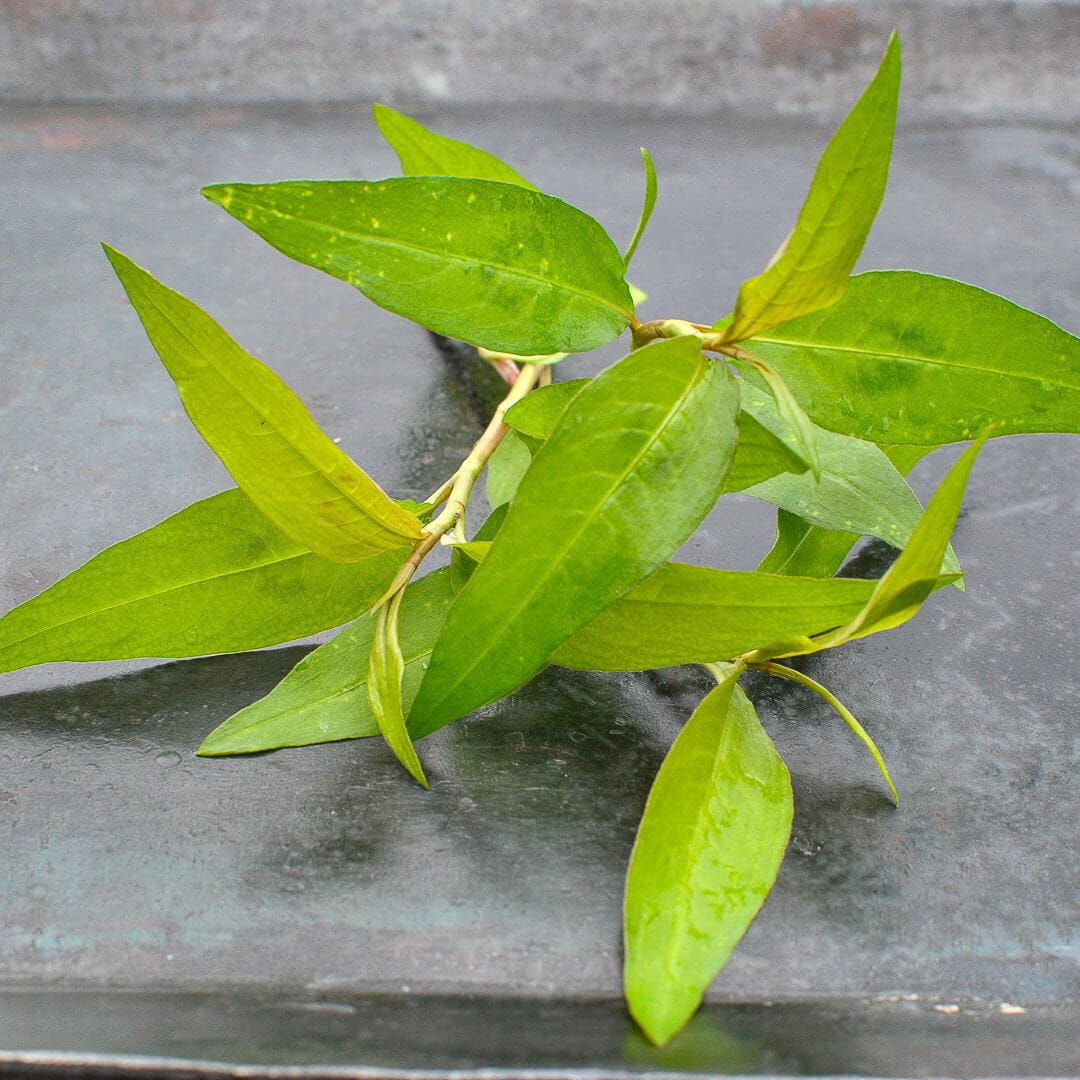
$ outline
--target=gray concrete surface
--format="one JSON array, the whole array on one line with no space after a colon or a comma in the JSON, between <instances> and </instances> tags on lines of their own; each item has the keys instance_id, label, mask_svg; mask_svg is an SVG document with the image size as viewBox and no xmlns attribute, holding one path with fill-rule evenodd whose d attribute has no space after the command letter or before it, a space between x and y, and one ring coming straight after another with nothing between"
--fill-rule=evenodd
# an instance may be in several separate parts
<instances>
[{"instance_id":1,"label":"gray concrete surface","mask_svg":"<svg viewBox=\"0 0 1080 1080\"><path fill-rule=\"evenodd\" d=\"M298 648L161 665L56 665L0 677L0 989L11 1049L176 1048L257 1060L367 1060L435 1031L476 1024L472 1039L515 999L548 1001L553 1031L581 999L601 999L602 1021L578 1015L574 1054L555 1064L679 1067L687 1058L645 1058L618 1005L621 878L645 794L665 748L707 686L695 672L615 677L549 672L528 689L421 744L433 791L416 789L377 741L316 747L245 760L198 760L193 751L209 728L269 689L303 652ZM786 684L752 686L761 714L793 770L798 815L790 852L772 897L710 994L713 1002L843 1001L848 1020L815 1013L820 1031L841 1033L818 1054L796 1020L762 1021L757 1068L809 1061L807 1071L941 1071L988 1060L1007 1072L1075 1073L1080 1007L1079 836L1080 437L999 439L979 458L955 540L969 592L942 591L913 624L807 663L864 721L890 763L904 799L894 811L860 748L827 709ZM480 428L468 394L424 332L378 310L346 286L284 259L194 193L211 180L389 175L395 163L362 110L10 108L0 114L0 185L16 207L0 223L0 611L30 596L99 550L229 483L190 425L96 244L104 238L203 305L302 394L319 421L394 494L420 496L449 471ZM431 124L502 154L536 182L592 212L620 239L631 232L642 194L637 146L649 146L661 175L660 201L633 275L653 296L644 314L714 319L777 245L798 207L824 133L801 125L668 121L535 111L437 113ZM861 265L916 268L978 282L1080 330L1077 139L1069 130L1019 127L906 127L898 138L891 188ZM770 512L737 495L725 500L682 554L689 560L748 569L770 542ZM914 482L925 496L956 451L943 450L921 464ZM720 1069L733 1046L721 1023L698 1065ZM267 1002L300 1002L310 1023L275 1021ZM136 990L137 1008L110 991L81 999L70 994L101 986ZM408 1002L442 1000L427 1030ZM614 345L565 373L594 370L619 354ZM840 1054L893 1037L891 1054ZM881 549L869 549L862 566L880 571ZM355 995L382 994L373 1013Z\"/></svg>"},{"instance_id":2,"label":"gray concrete surface","mask_svg":"<svg viewBox=\"0 0 1080 1080\"><path fill-rule=\"evenodd\" d=\"M831 3L736 0L480 0L452 5L434 0L322 0L221 3L205 0L8 0L0 6L0 101L115 101L312 102L380 100L422 106L453 103L485 106L544 102L689 113L735 110L748 114L835 112L847 107L871 73L890 30L899 29L906 52L904 110L913 119L969 117L1063 122L1080 118L1080 4L1075 0L861 0Z\"/></svg>"}]
</instances>

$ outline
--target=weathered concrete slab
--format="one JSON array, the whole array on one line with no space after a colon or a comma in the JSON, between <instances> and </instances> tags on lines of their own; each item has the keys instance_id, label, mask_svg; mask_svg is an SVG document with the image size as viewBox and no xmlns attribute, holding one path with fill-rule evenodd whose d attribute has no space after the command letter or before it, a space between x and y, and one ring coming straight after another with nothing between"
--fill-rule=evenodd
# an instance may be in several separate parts
<instances>
[{"instance_id":1,"label":"weathered concrete slab","mask_svg":"<svg viewBox=\"0 0 1080 1080\"><path fill-rule=\"evenodd\" d=\"M664 750L707 685L694 672L615 677L549 672L523 692L422 743L433 791L416 790L377 742L316 747L248 760L199 760L193 751L207 730L270 687L300 655L299 648L162 665L59 665L0 677L0 988L12 991L5 1015L53 1018L8 1047L158 1053L179 1042L152 1036L187 1006L206 1019L223 993L239 1017L265 991L270 1012L236 1021L232 1057L219 1051L231 1032L205 1023L204 1057L337 1061L333 1039L375 1065L412 1038L395 1018L410 994L495 999L436 1030L498 1016L511 999L547 998L562 1017L582 998L607 1002L577 1035L581 1052L551 1065L685 1066L638 1057L619 1022L619 912L623 870L646 791ZM849 1021L814 1020L873 1042L865 1009L898 1007L895 1048L924 1030L929 1073L955 1062L999 1061L1004 1072L1077 1072L1067 1053L1080 999L1078 709L1080 438L1047 436L994 442L978 462L955 541L970 587L937 594L914 624L808 663L808 670L840 694L877 738L904 796L894 811L860 750L826 710L789 685L756 685L757 705L793 770L798 814L790 854L768 905L711 993L716 1003L844 999ZM105 546L228 484L193 431L96 245L105 238L205 306L303 395L318 419L395 494L421 496L448 472L480 428L468 393L423 332L377 310L344 285L286 261L193 193L207 181L390 174L394 161L361 111L7 109L0 117L0 183L15 211L0 219L0 611L28 597ZM637 146L650 146L661 174L661 201L633 275L654 296L646 312L714 319L780 240L797 208L824 133L800 128L505 112L438 115L435 126L503 154L538 183L595 213L618 238L630 234L641 194ZM908 128L898 138L893 185L862 265L911 267L973 280L1080 329L1075 138L1063 130ZM770 512L737 496L715 511L683 557L747 569L770 542ZM801 1046L817 1071L886 1071L899 1057L811 1053L801 1021L738 1022L760 1069L786 1070ZM93 1007L126 1016L94 1041L63 991L104 986L211 995L200 1005L150 997L128 1012L119 997ZM259 1057L257 1036L290 993L321 1021ZM394 1036L366 1043L362 1018L327 1032L319 1001L369 1015L355 997L377 993ZM944 450L921 465L915 482L924 495L951 460ZM1058 1058L1012 1052L1041 1033ZM708 1034L708 1068L721 1068L726 1041ZM613 346L574 369L590 371L618 355Z\"/></svg>"},{"instance_id":2,"label":"weathered concrete slab","mask_svg":"<svg viewBox=\"0 0 1080 1080\"><path fill-rule=\"evenodd\" d=\"M846 108L867 80L892 28L899 29L906 51L905 109L911 117L1007 118L1059 122L1080 118L1080 7L1075 0L860 0L845 3L783 2L776 0L587 0L445 3L434 0L317 0L219 4L208 0L12 0L0 7L0 98L24 101L114 101L313 102L382 100L426 106L447 103L489 105L545 102L690 113L736 110L744 113L833 112Z\"/></svg>"}]
</instances>

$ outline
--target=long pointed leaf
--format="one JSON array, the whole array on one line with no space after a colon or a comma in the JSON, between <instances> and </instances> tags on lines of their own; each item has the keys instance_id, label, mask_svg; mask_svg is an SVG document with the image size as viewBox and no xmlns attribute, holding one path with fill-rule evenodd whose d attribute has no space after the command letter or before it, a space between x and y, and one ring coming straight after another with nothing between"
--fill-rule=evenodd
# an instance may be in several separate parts
<instances>
[{"instance_id":1,"label":"long pointed leaf","mask_svg":"<svg viewBox=\"0 0 1080 1080\"><path fill-rule=\"evenodd\" d=\"M410 544L422 536L418 519L397 505L343 452L321 431L302 403L274 373L239 347L213 320L190 301L160 283L124 255L106 246L105 251L159 356L175 382L187 415L250 499L287 535L324 557L348 563Z\"/></svg>"},{"instance_id":2,"label":"long pointed leaf","mask_svg":"<svg viewBox=\"0 0 1080 1080\"><path fill-rule=\"evenodd\" d=\"M198 752L205 757L259 752L273 749L379 735L379 730L367 693L368 662L376 626L376 618L365 615L300 661L271 693L230 717L207 736ZM416 694L426 664L440 632L452 598L448 570L441 569L410 585L404 594L400 616L400 645L403 657L402 706L408 708Z\"/></svg>"},{"instance_id":3,"label":"long pointed leaf","mask_svg":"<svg viewBox=\"0 0 1080 1080\"><path fill-rule=\"evenodd\" d=\"M793 813L791 785L787 769L760 724L752 705L736 684L741 668L732 666L725 680L704 699L671 747L650 792L631 857L625 892L625 991L631 1014L655 1044L664 1044L688 1021L706 990L762 906L774 882L789 840Z\"/></svg>"},{"instance_id":4,"label":"long pointed leaf","mask_svg":"<svg viewBox=\"0 0 1080 1080\"><path fill-rule=\"evenodd\" d=\"M630 242L623 257L624 267L628 269L631 261L651 217L657 199L658 187L656 172L651 158L646 149L642 146L641 153L645 170L645 192L643 204L637 225Z\"/></svg>"},{"instance_id":5,"label":"long pointed leaf","mask_svg":"<svg viewBox=\"0 0 1080 1080\"><path fill-rule=\"evenodd\" d=\"M381 306L442 334L493 350L525 355L586 351L617 338L629 325L634 307L616 246L596 221L563 201L516 185L452 177L409 177L372 181L324 181L217 185L202 189L204 194L285 254L348 282Z\"/></svg>"},{"instance_id":6,"label":"long pointed leaf","mask_svg":"<svg viewBox=\"0 0 1080 1080\"><path fill-rule=\"evenodd\" d=\"M613 604L551 654L550 662L566 667L590 670L644 670L659 667L726 660L786 637L818 634L848 622L866 605L876 583L853 579L809 579L713 569L670 562L655 571L626 596Z\"/></svg>"},{"instance_id":7,"label":"long pointed leaf","mask_svg":"<svg viewBox=\"0 0 1080 1080\"><path fill-rule=\"evenodd\" d=\"M1080 432L1080 340L1044 318L983 290L944 278L906 271L887 271L855 276L845 297L834 307L776 328L755 339L754 352L776 367L813 419L829 429L880 443L934 446L970 439L993 423L995 436L1031 432Z\"/></svg>"},{"instance_id":8,"label":"long pointed leaf","mask_svg":"<svg viewBox=\"0 0 1080 1080\"><path fill-rule=\"evenodd\" d=\"M411 728L425 733L517 688L534 675L555 648L654 570L692 533L720 495L737 438L738 388L725 365L704 358L695 340L684 338L659 342L640 349L599 376L575 397L528 471L488 555L455 602L414 706Z\"/></svg>"},{"instance_id":9,"label":"long pointed leaf","mask_svg":"<svg viewBox=\"0 0 1080 1080\"><path fill-rule=\"evenodd\" d=\"M437 134L413 119L382 104L375 104L373 108L374 119L382 135L398 155L404 175L441 176L480 179L514 184L532 190L538 190L510 167L492 154L463 142Z\"/></svg>"},{"instance_id":10,"label":"long pointed leaf","mask_svg":"<svg viewBox=\"0 0 1080 1080\"><path fill-rule=\"evenodd\" d=\"M806 199L792 232L765 271L741 285L732 319L722 330L725 343L755 337L763 331L836 302L841 296L878 211L887 182L900 78L900 46L895 33L890 40L877 74L835 134L821 157Z\"/></svg>"},{"instance_id":11,"label":"long pointed leaf","mask_svg":"<svg viewBox=\"0 0 1080 1080\"><path fill-rule=\"evenodd\" d=\"M0 672L48 662L180 657L256 649L291 641L347 622L375 603L409 553L406 547L347 565L322 559L282 534L240 491L233 489L195 503L152 528L107 549L50 588L0 618Z\"/></svg>"}]
</instances>

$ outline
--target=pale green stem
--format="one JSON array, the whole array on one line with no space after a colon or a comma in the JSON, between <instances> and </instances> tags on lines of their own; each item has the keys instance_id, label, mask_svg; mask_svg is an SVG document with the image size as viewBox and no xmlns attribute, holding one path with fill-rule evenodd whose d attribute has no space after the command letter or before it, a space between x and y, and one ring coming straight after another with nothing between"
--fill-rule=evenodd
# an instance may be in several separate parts
<instances>
[{"instance_id":1,"label":"pale green stem","mask_svg":"<svg viewBox=\"0 0 1080 1080\"><path fill-rule=\"evenodd\" d=\"M440 513L427 525L423 527L424 537L417 545L380 599L370 610L374 611L405 587L428 553L449 533L454 532L455 540L464 541L464 515L475 483L490 458L508 430L504 418L507 411L530 392L538 384L543 366L535 364L525 364L521 369L509 393L497 407L485 430L453 476L433 495L445 498L445 505ZM443 496L443 491L448 485L450 490Z\"/></svg>"},{"instance_id":2,"label":"pale green stem","mask_svg":"<svg viewBox=\"0 0 1080 1080\"><path fill-rule=\"evenodd\" d=\"M867 749L889 788L895 803L899 805L899 797L883 758L873 740L854 716L830 691L803 673L772 661L765 661L747 665L753 669L796 683L809 689L816 693L832 707Z\"/></svg>"}]
</instances>

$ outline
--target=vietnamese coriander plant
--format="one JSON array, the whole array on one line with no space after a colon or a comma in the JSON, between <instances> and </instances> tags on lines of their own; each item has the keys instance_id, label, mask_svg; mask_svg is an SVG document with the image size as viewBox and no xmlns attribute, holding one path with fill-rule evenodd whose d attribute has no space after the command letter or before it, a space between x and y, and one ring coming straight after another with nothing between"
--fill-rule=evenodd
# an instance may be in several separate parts
<instances>
[{"instance_id":1,"label":"vietnamese coriander plant","mask_svg":"<svg viewBox=\"0 0 1080 1080\"><path fill-rule=\"evenodd\" d=\"M827 146L792 230L766 268L740 286L732 313L707 326L680 318L637 319L640 294L624 277L657 197L656 175L645 151L645 206L625 253L582 211L540 191L498 159L377 105L374 118L406 174L386 180L214 184L202 193L286 255L345 280L384 308L472 346L510 387L471 452L422 504L391 498L328 438L279 378L235 343L209 316L116 250L105 251L194 424L238 484L117 545L0 619L0 672L49 661L180 657L267 647L348 623L332 640L308 654L271 693L223 722L200 746L203 756L236 754L381 734L409 774L426 785L417 740L524 685L548 664L594 671L634 671L681 664L703 665L717 682L686 723L656 776L631 855L625 891L625 993L632 1016L655 1043L667 1042L686 1022L769 893L789 840L793 809L789 774L738 681L749 670L793 681L823 696L864 744L896 799L884 761L856 718L826 689L784 661L894 627L911 617L930 593L961 578L949 541L973 458L988 435L1080 431L1080 341L1043 318L970 285L911 271L851 275L886 188L900 76L900 48L894 36L874 78ZM778 507L777 540L754 573L668 562L724 494L741 490ZM924 509L903 476L930 449L972 439ZM878 537L902 551L880 581L833 577L860 536ZM595 378L552 382L555 365L629 333L629 354ZM484 470L491 515L470 539L464 515ZM452 546L450 566L418 573L436 545Z\"/></svg>"}]
</instances>

